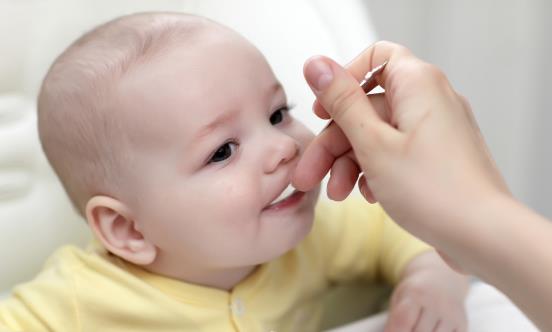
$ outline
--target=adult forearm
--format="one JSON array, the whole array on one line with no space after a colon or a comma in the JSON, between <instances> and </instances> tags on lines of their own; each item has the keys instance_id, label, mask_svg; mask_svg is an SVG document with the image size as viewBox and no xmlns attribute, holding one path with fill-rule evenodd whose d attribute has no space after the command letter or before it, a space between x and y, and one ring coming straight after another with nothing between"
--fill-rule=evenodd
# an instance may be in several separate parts
<instances>
[{"instance_id":1,"label":"adult forearm","mask_svg":"<svg viewBox=\"0 0 552 332\"><path fill-rule=\"evenodd\" d=\"M494 285L507 295L544 331L552 331L552 316L550 312L552 305L552 223L517 201L506 197L501 197L485 204L482 209L472 215L471 223L478 226L477 230L469 237L464 236L464 246L453 254L465 268L487 282Z\"/></svg>"}]
</instances>

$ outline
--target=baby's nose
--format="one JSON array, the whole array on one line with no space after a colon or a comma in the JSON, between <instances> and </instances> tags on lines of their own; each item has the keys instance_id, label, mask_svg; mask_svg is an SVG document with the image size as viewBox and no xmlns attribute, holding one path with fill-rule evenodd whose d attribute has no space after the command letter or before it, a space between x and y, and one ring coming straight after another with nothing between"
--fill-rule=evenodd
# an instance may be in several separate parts
<instances>
[{"instance_id":1,"label":"baby's nose","mask_svg":"<svg viewBox=\"0 0 552 332\"><path fill-rule=\"evenodd\" d=\"M269 138L268 143L267 156L265 166L265 173L271 173L277 170L279 166L285 164L294 159L299 155L300 150L300 146L297 141L293 138L284 134L280 134Z\"/></svg>"}]
</instances>

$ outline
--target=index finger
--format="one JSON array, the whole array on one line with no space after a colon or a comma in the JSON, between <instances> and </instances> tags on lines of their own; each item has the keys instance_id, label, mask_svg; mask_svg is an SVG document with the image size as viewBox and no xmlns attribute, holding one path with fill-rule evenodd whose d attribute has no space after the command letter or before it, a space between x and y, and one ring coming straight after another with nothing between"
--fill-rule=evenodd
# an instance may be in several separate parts
<instances>
[{"instance_id":1,"label":"index finger","mask_svg":"<svg viewBox=\"0 0 552 332\"><path fill-rule=\"evenodd\" d=\"M335 122L331 122L329 126L327 127L311 142L302 155L296 167L292 180L292 186L301 191L308 191L315 187L321 181L331 168L335 160L340 156L351 150L351 145L341 129L337 126Z\"/></svg>"},{"instance_id":2,"label":"index finger","mask_svg":"<svg viewBox=\"0 0 552 332\"><path fill-rule=\"evenodd\" d=\"M329 126L323 129L321 133L311 142L302 155L300 160L296 168L292 181L293 186L299 190L304 191L308 191L318 184L330 170L336 159L345 154L349 153L352 149L349 141L341 129L335 122L331 122ZM387 113L385 98L383 94L375 94L368 97L377 113L381 115Z\"/></svg>"}]
</instances>

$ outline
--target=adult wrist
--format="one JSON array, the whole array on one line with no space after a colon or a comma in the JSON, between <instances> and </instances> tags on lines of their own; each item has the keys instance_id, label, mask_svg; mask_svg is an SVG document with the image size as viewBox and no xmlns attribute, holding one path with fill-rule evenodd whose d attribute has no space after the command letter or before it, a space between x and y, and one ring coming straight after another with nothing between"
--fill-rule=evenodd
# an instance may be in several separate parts
<instances>
[{"instance_id":1,"label":"adult wrist","mask_svg":"<svg viewBox=\"0 0 552 332\"><path fill-rule=\"evenodd\" d=\"M507 240L511 238L519 231L519 226L510 217L520 213L520 203L511 196L503 193L492 193L479 196L476 200L462 204L457 213L452 216L450 220L443 220L445 227L450 228L447 232L447 236L436 246L450 257L454 264L466 273L474 274L483 279L490 278L489 271L493 273L495 264L497 264L508 255L511 243Z\"/></svg>"}]
</instances>

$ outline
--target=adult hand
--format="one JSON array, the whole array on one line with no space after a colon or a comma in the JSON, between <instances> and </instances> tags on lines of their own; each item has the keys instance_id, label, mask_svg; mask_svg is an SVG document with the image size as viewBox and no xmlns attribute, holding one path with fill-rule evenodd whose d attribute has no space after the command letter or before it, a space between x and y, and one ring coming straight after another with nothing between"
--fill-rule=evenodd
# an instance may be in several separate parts
<instances>
[{"instance_id":1,"label":"adult hand","mask_svg":"<svg viewBox=\"0 0 552 332\"><path fill-rule=\"evenodd\" d=\"M366 198L373 201L378 200L397 223L443 252L456 264L499 288L526 312L543 331L552 331L552 320L549 312L552 305L552 288L550 282L552 275L552 223L513 198L488 152L467 102L455 92L443 73L435 67L418 59L402 46L382 41L370 47L348 65L346 70L330 59L318 57L308 60L304 67L305 76L317 97L315 111L319 116L332 119L336 122L322 132L307 148L298 164L292 184L301 191L314 187L330 169L329 196L339 200L348 195L361 171L365 173L360 181L361 191ZM357 84L365 73L387 60L389 61L378 82L385 88L385 94L367 98Z\"/></svg>"},{"instance_id":2,"label":"adult hand","mask_svg":"<svg viewBox=\"0 0 552 332\"><path fill-rule=\"evenodd\" d=\"M460 209L473 208L479 204L487 204L489 197L511 194L491 158L466 100L454 91L444 74L436 67L417 58L406 48L389 42L378 42L367 49L350 63L346 69L330 59L319 56L309 59L304 66L304 74L317 99L314 106L315 113L322 118L331 118L335 121L315 138L303 154L293 179L293 185L300 190L310 190L331 170L328 191L330 198L342 200L350 193L358 179L361 192L367 200L380 202L395 221L417 236L442 249L452 245L450 235L474 230L460 222L450 222L456 218ZM387 60L388 64L377 80L386 93L366 97L358 83L366 73Z\"/></svg>"}]
</instances>

